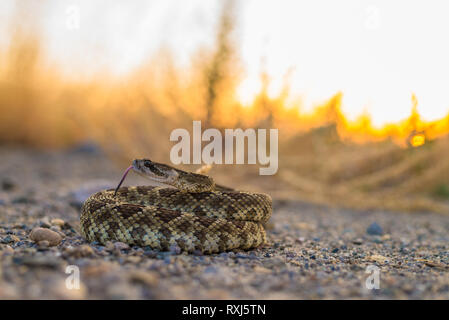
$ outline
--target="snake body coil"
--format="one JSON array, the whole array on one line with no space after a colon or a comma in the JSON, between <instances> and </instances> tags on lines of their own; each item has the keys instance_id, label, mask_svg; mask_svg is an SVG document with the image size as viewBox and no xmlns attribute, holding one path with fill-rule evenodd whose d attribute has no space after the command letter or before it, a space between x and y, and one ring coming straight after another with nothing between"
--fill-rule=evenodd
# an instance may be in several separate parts
<instances>
[{"instance_id":1,"label":"snake body coil","mask_svg":"<svg viewBox=\"0 0 449 320\"><path fill-rule=\"evenodd\" d=\"M84 202L80 219L82 235L89 241L96 241L103 244L109 241L120 241L133 246L147 246L159 250L168 250L175 245L179 246L183 251L192 252L196 250L206 253L215 253L235 249L248 249L260 246L266 242L266 235L263 225L271 217L272 205L270 195L238 191L215 185L210 177L204 175L182 171L169 166L145 160L134 160L132 169L137 172L153 180L172 185L176 188L145 186L119 188L115 194L113 189L99 192L92 195Z\"/></svg>"}]
</instances>

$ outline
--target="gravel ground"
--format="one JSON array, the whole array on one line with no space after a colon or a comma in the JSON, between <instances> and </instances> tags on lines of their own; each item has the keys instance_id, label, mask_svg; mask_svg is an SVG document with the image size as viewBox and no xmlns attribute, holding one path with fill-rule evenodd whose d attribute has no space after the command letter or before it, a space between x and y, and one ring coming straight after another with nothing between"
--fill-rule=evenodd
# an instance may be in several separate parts
<instances>
[{"instance_id":1,"label":"gravel ground","mask_svg":"<svg viewBox=\"0 0 449 320\"><path fill-rule=\"evenodd\" d=\"M1 148L0 175L0 299L260 299L449 299L449 217L430 213L408 214L385 212L356 212L340 209L331 209L299 202L274 201L274 212L268 226L269 244L262 248L247 252L228 252L215 255L188 255L177 252L176 248L170 252L157 252L147 248L130 247L122 243L110 243L106 246L86 243L79 233L79 209L82 202L89 194L99 189L114 187L122 171L112 165L94 146L85 146L62 153L42 153L30 150ZM30 239L30 231L37 227L54 231L63 239L56 247L44 241L37 244ZM370 264L380 271L379 290L366 288L367 268ZM77 272L71 266L78 267L80 278L79 289L74 278ZM127 183L139 182L130 178Z\"/></svg>"}]
</instances>

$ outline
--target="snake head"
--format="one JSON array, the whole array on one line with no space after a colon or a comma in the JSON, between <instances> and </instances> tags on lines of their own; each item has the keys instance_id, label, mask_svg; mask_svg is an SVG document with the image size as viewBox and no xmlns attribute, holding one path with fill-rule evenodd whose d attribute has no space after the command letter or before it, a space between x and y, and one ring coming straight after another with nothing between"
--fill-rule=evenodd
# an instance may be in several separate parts
<instances>
[{"instance_id":1,"label":"snake head","mask_svg":"<svg viewBox=\"0 0 449 320\"><path fill-rule=\"evenodd\" d=\"M179 174L175 169L169 166L159 163L154 162L148 159L137 159L133 161L132 167L135 172L151 180L167 184L172 184L177 178Z\"/></svg>"}]
</instances>

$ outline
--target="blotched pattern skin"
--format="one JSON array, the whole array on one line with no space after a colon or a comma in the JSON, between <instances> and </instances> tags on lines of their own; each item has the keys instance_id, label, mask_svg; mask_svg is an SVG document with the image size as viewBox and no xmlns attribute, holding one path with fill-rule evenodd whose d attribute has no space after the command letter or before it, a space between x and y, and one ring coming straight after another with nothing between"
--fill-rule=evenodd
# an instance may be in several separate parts
<instances>
[{"instance_id":1,"label":"blotched pattern skin","mask_svg":"<svg viewBox=\"0 0 449 320\"><path fill-rule=\"evenodd\" d=\"M266 234L263 225L270 218L272 211L272 201L270 196L265 194L235 191L222 187L217 187L214 191L192 192L172 188L145 186L136 187L121 187L115 196L113 190L102 191L92 195L86 200L82 208L81 219L81 233L90 242L95 241L104 244L108 241L120 241L133 246L147 246L159 250L169 250L172 245L177 245L184 251L191 252L198 250L204 253L215 253L235 249L249 249L257 247L266 242Z\"/></svg>"}]
</instances>

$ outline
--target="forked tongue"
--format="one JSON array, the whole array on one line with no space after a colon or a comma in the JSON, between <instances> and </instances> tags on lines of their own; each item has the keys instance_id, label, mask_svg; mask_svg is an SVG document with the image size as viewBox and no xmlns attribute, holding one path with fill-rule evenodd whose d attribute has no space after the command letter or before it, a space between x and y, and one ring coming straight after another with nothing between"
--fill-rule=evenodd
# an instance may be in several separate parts
<instances>
[{"instance_id":1,"label":"forked tongue","mask_svg":"<svg viewBox=\"0 0 449 320\"><path fill-rule=\"evenodd\" d=\"M133 167L134 166L129 166L131 167L128 167L124 173L124 174L116 189L115 188L114 196L115 196L118 190L124 181L128 173Z\"/></svg>"}]
</instances>

